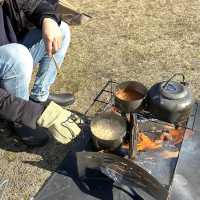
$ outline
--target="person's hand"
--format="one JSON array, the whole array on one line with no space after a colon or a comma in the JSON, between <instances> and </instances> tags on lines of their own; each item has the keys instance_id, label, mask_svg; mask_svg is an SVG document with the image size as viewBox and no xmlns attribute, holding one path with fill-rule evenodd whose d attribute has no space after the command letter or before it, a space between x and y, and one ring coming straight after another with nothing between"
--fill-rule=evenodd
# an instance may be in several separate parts
<instances>
[{"instance_id":1,"label":"person's hand","mask_svg":"<svg viewBox=\"0 0 200 200\"><path fill-rule=\"evenodd\" d=\"M55 53L61 48L62 40L62 34L60 29L56 21L50 18L44 18L42 26L43 41L44 40L47 52L49 57L50 57Z\"/></svg>"}]
</instances>

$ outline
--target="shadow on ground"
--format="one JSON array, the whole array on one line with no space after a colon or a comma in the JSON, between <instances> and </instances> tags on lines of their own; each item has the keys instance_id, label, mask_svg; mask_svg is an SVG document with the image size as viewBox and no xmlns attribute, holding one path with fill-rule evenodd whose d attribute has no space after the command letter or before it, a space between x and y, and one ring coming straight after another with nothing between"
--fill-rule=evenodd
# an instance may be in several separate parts
<instances>
[{"instance_id":1,"label":"shadow on ground","mask_svg":"<svg viewBox=\"0 0 200 200\"><path fill-rule=\"evenodd\" d=\"M40 156L42 158L39 160L23 160L22 163L27 164L38 167L39 168L47 170L51 172L55 171L66 155L69 150L73 150L75 142L76 144L78 140L83 140L86 138L83 138L82 133L86 131L88 132L89 131L88 126L89 121L87 119L83 114L75 112L83 119L83 123L79 124L79 126L82 130L80 136L71 142L67 144L63 144L56 142L51 136L49 132L49 136L50 136L48 143L45 146L41 147L37 147L33 148L26 145L14 134L8 123L4 122L5 123L1 124L0 131L1 131L0 138L0 149L7 151L3 154L3 158L7 160L9 163L17 160L17 153L21 153L24 152L30 154L30 155L35 154ZM49 130L45 129L43 130L48 132L48 131Z\"/></svg>"}]
</instances>

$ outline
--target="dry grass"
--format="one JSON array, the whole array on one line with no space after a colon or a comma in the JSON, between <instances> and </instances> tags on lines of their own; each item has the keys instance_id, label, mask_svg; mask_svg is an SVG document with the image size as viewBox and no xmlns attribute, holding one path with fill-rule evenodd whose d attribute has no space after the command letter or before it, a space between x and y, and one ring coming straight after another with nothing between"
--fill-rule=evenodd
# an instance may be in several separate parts
<instances>
[{"instance_id":1,"label":"dry grass","mask_svg":"<svg viewBox=\"0 0 200 200\"><path fill-rule=\"evenodd\" d=\"M141 81L148 86L156 82L169 77L176 72L183 72L191 83L192 89L196 97L200 97L199 87L200 88L199 76L200 74L200 53L199 49L200 43L200 2L197 0L108 0L79 0L81 1L70 0L69 2L81 11L85 11L93 17L93 20L86 25L72 28L72 40L69 52L66 58L62 72L52 89L55 91L73 91L78 99L73 108L80 111L84 111L100 87L110 78L120 81L128 79ZM15 153L10 153L11 150L7 150L13 143L10 138L1 136L0 167L1 177L10 180L10 184L6 191L6 199L14 200L25 199L36 194L36 193L50 173L55 168L66 153L66 147L53 143L49 143L46 147L34 150L27 150L18 145L13 149L16 150L21 148L23 152Z\"/></svg>"},{"instance_id":2,"label":"dry grass","mask_svg":"<svg viewBox=\"0 0 200 200\"><path fill-rule=\"evenodd\" d=\"M133 79L143 81L148 87L155 82L169 77L176 72L183 72L191 83L194 93L198 96L198 74L200 65L199 58L200 58L199 51L200 36L199 32L200 28L199 24L200 16L200 3L197 1L191 1L181 0L177 1L169 0L140 0L136 1L130 0L125 1L121 0L116 1L112 0L105 1L82 1L78 4L74 1L69 1L76 7L81 10L87 10L88 13L93 16L93 20L85 26L77 27L72 29L73 33L72 41L70 51L66 58L64 73L55 86L58 90L70 90L76 92L78 99L76 108L84 110L86 105L85 101L90 102L97 89L101 87L104 82L110 78L118 80ZM64 82L65 83L63 88L56 87ZM79 108L81 104L84 108Z\"/></svg>"}]
</instances>

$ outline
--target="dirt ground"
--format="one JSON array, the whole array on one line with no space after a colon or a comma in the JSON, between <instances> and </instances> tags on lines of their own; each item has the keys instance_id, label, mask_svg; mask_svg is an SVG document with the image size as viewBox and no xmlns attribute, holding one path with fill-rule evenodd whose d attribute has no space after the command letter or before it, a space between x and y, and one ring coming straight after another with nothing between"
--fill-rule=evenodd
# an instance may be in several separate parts
<instances>
[{"instance_id":1,"label":"dirt ground","mask_svg":"<svg viewBox=\"0 0 200 200\"><path fill-rule=\"evenodd\" d=\"M200 98L200 83L199 79L200 75L200 1L196 0L108 0L70 0L69 2L79 10L87 13L94 17L89 23L83 26L71 27L72 36L70 49L66 57L62 71L51 90L59 92L70 91L74 93L77 99L72 108L81 112L85 111L88 105L92 100L97 91L104 85L107 80L111 78L118 81L128 80L137 80L142 82L149 87L154 83L161 80L169 78L174 72L181 72L185 74L187 79L191 84L191 87L196 98ZM66 153L66 146L58 144L52 140L43 148L30 149L18 142L7 131L0 134L0 180L8 180L8 184L5 189L3 199L6 200L27 200L32 198L38 191L45 181L56 168Z\"/></svg>"}]
</instances>

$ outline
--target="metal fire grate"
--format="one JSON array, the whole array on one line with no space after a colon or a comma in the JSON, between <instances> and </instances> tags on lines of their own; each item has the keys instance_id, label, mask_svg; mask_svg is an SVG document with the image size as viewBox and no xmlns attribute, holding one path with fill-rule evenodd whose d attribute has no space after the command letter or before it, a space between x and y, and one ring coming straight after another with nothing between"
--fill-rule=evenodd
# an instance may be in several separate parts
<instances>
[{"instance_id":1,"label":"metal fire grate","mask_svg":"<svg viewBox=\"0 0 200 200\"><path fill-rule=\"evenodd\" d=\"M102 88L97 94L93 101L89 106L87 110L86 110L84 114L89 118L93 117L95 114L108 111L113 111L114 103L114 94L115 88L119 83L115 81L111 80L108 80L104 86ZM153 118L152 114L146 111L142 110L142 111L136 113L137 115L137 119L140 120L147 120L157 124L163 125L167 125L173 127L174 127L174 125L166 122L161 121L157 119ZM119 110L115 112L120 112ZM182 126L183 128L185 127L183 126Z\"/></svg>"},{"instance_id":2,"label":"metal fire grate","mask_svg":"<svg viewBox=\"0 0 200 200\"><path fill-rule=\"evenodd\" d=\"M85 115L89 117L90 117L94 114L108 110L113 106L113 95L115 88L118 83L117 82L112 80L108 80L106 84L103 87L98 93L94 99L93 101L85 112ZM98 105L96 107L96 104L100 104ZM94 108L96 109L93 109Z\"/></svg>"}]
</instances>

